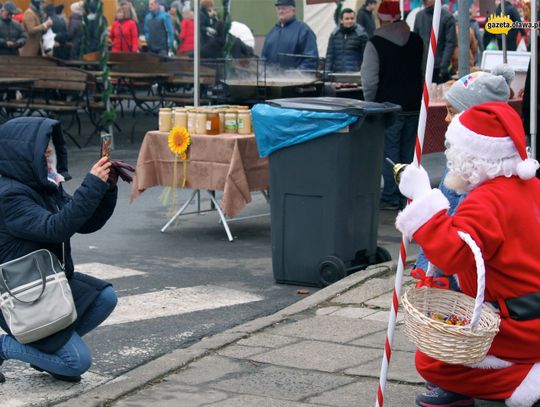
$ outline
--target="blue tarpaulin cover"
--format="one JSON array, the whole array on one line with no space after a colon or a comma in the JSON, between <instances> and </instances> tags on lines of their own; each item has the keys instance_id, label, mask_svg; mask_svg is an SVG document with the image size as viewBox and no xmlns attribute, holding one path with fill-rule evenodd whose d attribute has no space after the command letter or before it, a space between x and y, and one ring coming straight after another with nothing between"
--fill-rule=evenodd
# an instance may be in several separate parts
<instances>
[{"instance_id":1,"label":"blue tarpaulin cover","mask_svg":"<svg viewBox=\"0 0 540 407\"><path fill-rule=\"evenodd\" d=\"M357 121L359 117L343 113L331 112L322 112L281 108L275 107L265 104L257 104L252 109L252 117L254 132L258 147L259 155L265 157L279 149L308 141L337 131Z\"/></svg>"}]
</instances>

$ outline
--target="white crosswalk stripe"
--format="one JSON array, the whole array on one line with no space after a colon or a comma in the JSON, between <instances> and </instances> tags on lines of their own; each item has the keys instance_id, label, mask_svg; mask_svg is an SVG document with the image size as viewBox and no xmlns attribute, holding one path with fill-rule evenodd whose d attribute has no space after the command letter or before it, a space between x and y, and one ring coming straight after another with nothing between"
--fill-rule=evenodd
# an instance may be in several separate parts
<instances>
[{"instance_id":1,"label":"white crosswalk stripe","mask_svg":"<svg viewBox=\"0 0 540 407\"><path fill-rule=\"evenodd\" d=\"M249 293L231 289L209 285L164 290L136 295L120 297L119 302L115 310L101 326L111 325L177 315L198 311L213 309L252 302L263 300L263 297Z\"/></svg>"},{"instance_id":2,"label":"white crosswalk stripe","mask_svg":"<svg viewBox=\"0 0 540 407\"><path fill-rule=\"evenodd\" d=\"M101 263L83 263L75 266L75 271L90 275L94 277L107 280L111 280L125 277L129 277L139 275L144 275L145 273L140 271L128 268L123 268Z\"/></svg>"}]
</instances>

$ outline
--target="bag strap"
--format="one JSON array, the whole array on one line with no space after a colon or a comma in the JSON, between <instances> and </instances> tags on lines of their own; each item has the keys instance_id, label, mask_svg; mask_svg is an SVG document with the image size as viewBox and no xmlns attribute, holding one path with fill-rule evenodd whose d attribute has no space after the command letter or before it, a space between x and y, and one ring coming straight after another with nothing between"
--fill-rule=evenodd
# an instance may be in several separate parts
<instances>
[{"instance_id":1,"label":"bag strap","mask_svg":"<svg viewBox=\"0 0 540 407\"><path fill-rule=\"evenodd\" d=\"M13 293L9 288L7 284L6 279L4 272L4 268L0 268L0 275L4 287L10 296L22 303L30 304L34 303L40 299L44 292L46 287L46 280L45 276L40 267L36 257L33 257L32 259L40 275L42 282L42 286L41 291L38 296L34 299L27 301L23 300L19 298L15 295Z\"/></svg>"}]
</instances>

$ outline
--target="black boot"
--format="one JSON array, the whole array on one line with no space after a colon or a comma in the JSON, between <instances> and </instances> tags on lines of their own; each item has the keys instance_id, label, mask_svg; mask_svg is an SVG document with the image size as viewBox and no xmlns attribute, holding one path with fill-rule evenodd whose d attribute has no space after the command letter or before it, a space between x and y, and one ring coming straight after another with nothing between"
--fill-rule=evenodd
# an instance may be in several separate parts
<instances>
[{"instance_id":1,"label":"black boot","mask_svg":"<svg viewBox=\"0 0 540 407\"><path fill-rule=\"evenodd\" d=\"M49 374L54 378L58 380L73 383L77 383L81 381L81 376L66 376L53 373L34 365L30 365L30 367L40 372L45 372Z\"/></svg>"}]
</instances>

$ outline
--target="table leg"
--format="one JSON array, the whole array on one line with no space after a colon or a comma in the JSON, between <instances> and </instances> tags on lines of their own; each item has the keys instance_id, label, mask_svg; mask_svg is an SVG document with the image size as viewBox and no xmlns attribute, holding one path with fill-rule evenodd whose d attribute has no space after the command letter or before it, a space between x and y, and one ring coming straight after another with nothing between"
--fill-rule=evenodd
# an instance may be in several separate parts
<instances>
[{"instance_id":1,"label":"table leg","mask_svg":"<svg viewBox=\"0 0 540 407\"><path fill-rule=\"evenodd\" d=\"M161 230L162 234L176 219L176 218L180 216L185 210L192 201L196 195L199 191L200 190L193 190L192 194L186 202L174 215L164 226Z\"/></svg>"},{"instance_id":2,"label":"table leg","mask_svg":"<svg viewBox=\"0 0 540 407\"><path fill-rule=\"evenodd\" d=\"M227 220L219 204L212 193L214 191L210 191L208 190L205 192L207 192L209 196L211 201L215 206L216 210L217 210L226 233L229 241L233 241L233 238L228 225Z\"/></svg>"}]
</instances>

